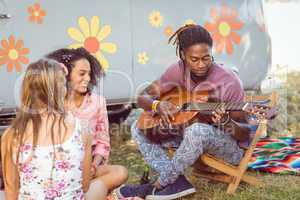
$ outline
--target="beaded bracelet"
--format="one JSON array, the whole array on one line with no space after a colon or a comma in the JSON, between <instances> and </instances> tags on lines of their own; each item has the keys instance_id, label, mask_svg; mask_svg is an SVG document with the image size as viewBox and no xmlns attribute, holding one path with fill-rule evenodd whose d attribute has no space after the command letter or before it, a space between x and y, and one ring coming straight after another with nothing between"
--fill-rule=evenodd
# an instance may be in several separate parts
<instances>
[{"instance_id":1,"label":"beaded bracelet","mask_svg":"<svg viewBox=\"0 0 300 200\"><path fill-rule=\"evenodd\" d=\"M151 107L153 112L157 112L157 108L159 103L161 102L157 100L155 100L152 102L152 106Z\"/></svg>"}]
</instances>

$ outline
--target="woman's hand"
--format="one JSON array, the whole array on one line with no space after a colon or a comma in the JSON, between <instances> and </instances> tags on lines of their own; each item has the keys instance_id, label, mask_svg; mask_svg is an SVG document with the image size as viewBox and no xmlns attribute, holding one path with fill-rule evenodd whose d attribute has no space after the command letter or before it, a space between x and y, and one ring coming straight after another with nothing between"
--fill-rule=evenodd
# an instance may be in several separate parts
<instances>
[{"instance_id":1,"label":"woman's hand","mask_svg":"<svg viewBox=\"0 0 300 200\"><path fill-rule=\"evenodd\" d=\"M91 171L91 175L93 178L96 174L98 166L100 166L104 161L104 160L103 156L99 155L95 155L92 163Z\"/></svg>"}]
</instances>

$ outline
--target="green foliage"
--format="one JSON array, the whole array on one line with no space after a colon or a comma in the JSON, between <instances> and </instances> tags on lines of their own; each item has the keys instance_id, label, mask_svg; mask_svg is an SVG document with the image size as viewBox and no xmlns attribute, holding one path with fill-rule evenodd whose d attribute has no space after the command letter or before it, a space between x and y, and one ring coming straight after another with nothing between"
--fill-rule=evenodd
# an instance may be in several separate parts
<instances>
[{"instance_id":1,"label":"green foliage","mask_svg":"<svg viewBox=\"0 0 300 200\"><path fill-rule=\"evenodd\" d=\"M300 72L292 72L287 74L287 80L285 86L287 93L287 116L288 116L287 120L287 124L288 130L294 135L296 135L300 136L300 87Z\"/></svg>"},{"instance_id":2,"label":"green foliage","mask_svg":"<svg viewBox=\"0 0 300 200\"><path fill-rule=\"evenodd\" d=\"M279 112L278 116L273 120L269 122L268 126L268 135L276 137L283 136L287 136L285 135L291 136L300 137L300 78L300 72L295 72L283 73L283 69L279 69L282 73L274 75L284 81L284 83L281 88L276 90L279 95L277 107ZM260 94L259 92L251 91L247 91L247 94Z\"/></svg>"}]
</instances>

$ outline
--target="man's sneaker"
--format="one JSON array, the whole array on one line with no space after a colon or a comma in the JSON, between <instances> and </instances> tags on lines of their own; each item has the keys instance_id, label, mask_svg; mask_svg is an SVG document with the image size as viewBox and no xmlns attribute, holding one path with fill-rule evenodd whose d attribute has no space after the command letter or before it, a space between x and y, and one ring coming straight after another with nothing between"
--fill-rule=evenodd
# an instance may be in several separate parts
<instances>
[{"instance_id":1,"label":"man's sneaker","mask_svg":"<svg viewBox=\"0 0 300 200\"><path fill-rule=\"evenodd\" d=\"M179 198L185 196L189 195L196 192L195 188L194 188L188 180L182 175L180 175L174 183L168 185L163 189L159 191L155 191L155 189L152 194L146 196L146 200L170 200Z\"/></svg>"},{"instance_id":2,"label":"man's sneaker","mask_svg":"<svg viewBox=\"0 0 300 200\"><path fill-rule=\"evenodd\" d=\"M152 193L154 189L154 187L152 184L148 183L149 184L137 185L124 185L116 189L116 193L118 197L118 198L123 199L121 198L134 197L139 197L144 198L148 195Z\"/></svg>"}]
</instances>

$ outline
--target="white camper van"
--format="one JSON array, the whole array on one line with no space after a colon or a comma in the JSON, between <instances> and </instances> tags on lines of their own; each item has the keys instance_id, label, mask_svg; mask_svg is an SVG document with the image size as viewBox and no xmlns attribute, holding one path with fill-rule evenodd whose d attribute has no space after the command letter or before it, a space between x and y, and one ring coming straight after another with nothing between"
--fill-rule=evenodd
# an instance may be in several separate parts
<instances>
[{"instance_id":1,"label":"white camper van","mask_svg":"<svg viewBox=\"0 0 300 200\"><path fill-rule=\"evenodd\" d=\"M162 1L146 0L98 0L80 1L68 0L34 1L0 0L0 117L0 128L4 129L9 124L15 113L15 109L19 102L20 86L25 69L29 63L38 59L53 50L64 47L76 48L82 46L95 55L106 70L106 75L95 92L103 93L107 100L110 118L123 116L128 113L137 93L161 74L169 65L177 60L174 47L167 43L169 37L175 30L185 24L199 24L207 28L211 33L214 39L214 57L217 62L222 63L238 73L246 89L258 89L262 80L264 79L271 64L271 48L270 39L265 24L262 0L236 0L228 1L212 0L208 1L192 0L166 0ZM119 112L112 112L119 108L124 108Z\"/></svg>"}]
</instances>

